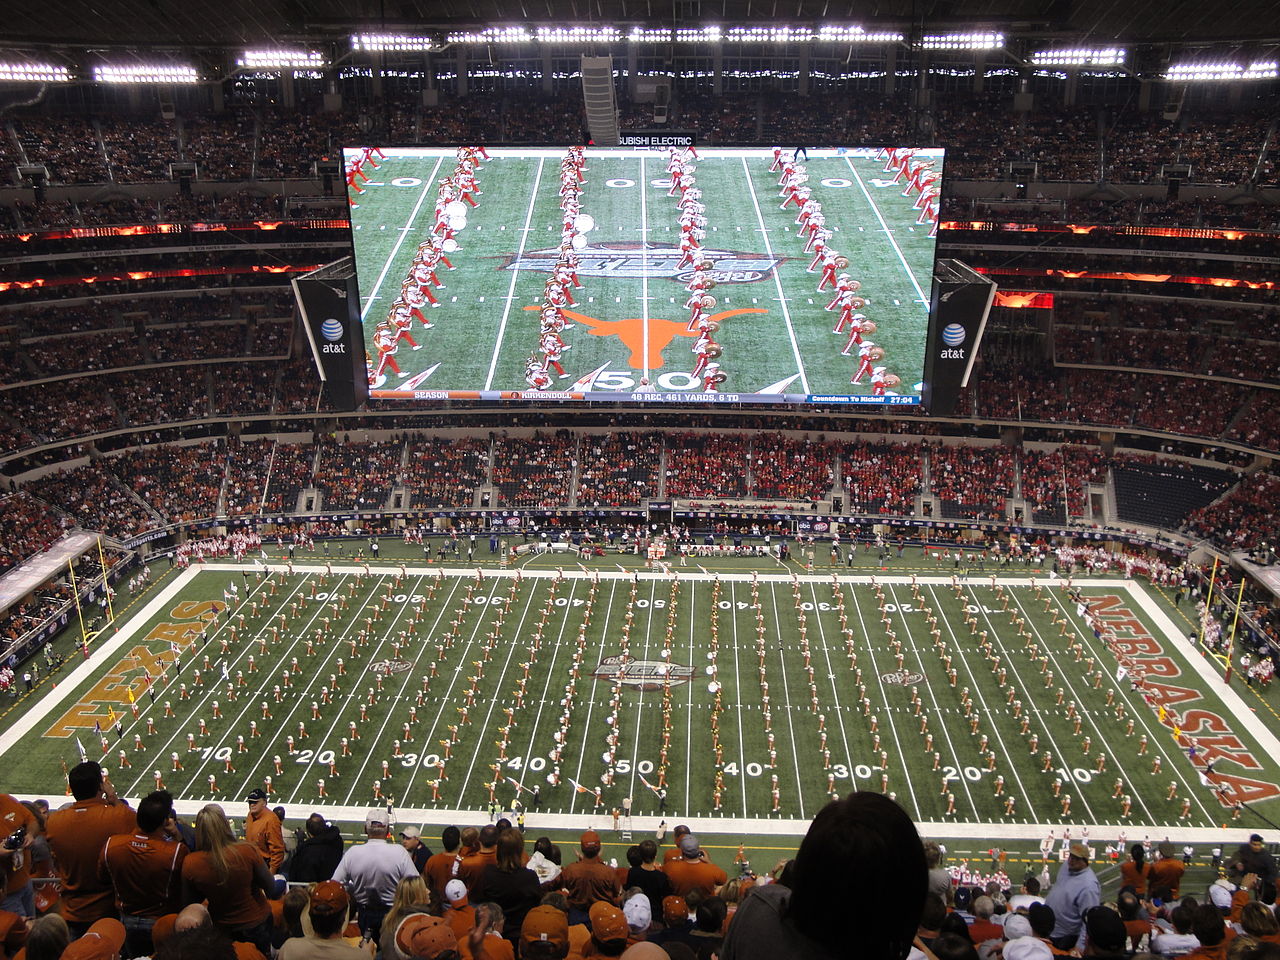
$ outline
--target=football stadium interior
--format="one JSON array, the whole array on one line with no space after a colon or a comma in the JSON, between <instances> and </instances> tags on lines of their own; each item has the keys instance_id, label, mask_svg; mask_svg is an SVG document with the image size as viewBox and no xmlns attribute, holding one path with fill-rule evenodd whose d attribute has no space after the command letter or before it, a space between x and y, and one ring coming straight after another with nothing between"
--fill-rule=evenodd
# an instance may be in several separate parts
<instances>
[{"instance_id":1,"label":"football stadium interior","mask_svg":"<svg viewBox=\"0 0 1280 960\"><path fill-rule=\"evenodd\" d=\"M3 955L86 957L320 955L325 930L389 957L550 957L594 955L645 957L959 957L1084 955L1275 958L1280 807L1280 225L1280 43L1271 6L969 0L843 4L674 3L231 2L202 6L61 0L26 10L0 40L0 792ZM124 833L149 851L148 886L123 877L108 837ZM400 846L410 867L371 886L348 861Z\"/></svg>"}]
</instances>

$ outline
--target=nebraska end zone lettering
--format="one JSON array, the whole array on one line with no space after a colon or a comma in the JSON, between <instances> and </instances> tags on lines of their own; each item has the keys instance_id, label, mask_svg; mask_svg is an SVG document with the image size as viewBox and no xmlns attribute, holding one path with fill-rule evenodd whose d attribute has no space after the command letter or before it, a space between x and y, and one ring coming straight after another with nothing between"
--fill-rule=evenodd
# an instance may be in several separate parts
<instances>
[{"instance_id":1,"label":"nebraska end zone lettering","mask_svg":"<svg viewBox=\"0 0 1280 960\"><path fill-rule=\"evenodd\" d=\"M1153 708L1165 707L1165 719L1160 722L1172 732L1176 726L1181 732L1178 744L1185 750L1189 745L1189 737L1195 737L1198 758L1215 766L1209 780L1226 791L1215 790L1214 794L1223 806L1231 807L1237 800L1252 803L1280 796L1280 785L1222 770L1225 765L1233 764L1245 770L1259 770L1262 766L1249 748L1232 730L1229 721L1201 704L1206 699L1200 689L1174 683L1183 673L1181 665L1165 651L1159 639L1151 633L1120 596L1089 597L1090 612L1105 624L1114 639L1109 642L1113 652L1142 673L1141 688Z\"/></svg>"}]
</instances>

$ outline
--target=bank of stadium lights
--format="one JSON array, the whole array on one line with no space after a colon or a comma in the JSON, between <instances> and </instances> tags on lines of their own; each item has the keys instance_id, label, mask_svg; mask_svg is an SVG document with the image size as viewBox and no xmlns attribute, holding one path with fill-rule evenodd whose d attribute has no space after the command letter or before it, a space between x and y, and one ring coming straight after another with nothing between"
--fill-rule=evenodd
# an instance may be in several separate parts
<instances>
[{"instance_id":1,"label":"bank of stadium lights","mask_svg":"<svg viewBox=\"0 0 1280 960\"><path fill-rule=\"evenodd\" d=\"M1115 47L1095 48L1048 49L1033 53L1030 59L1031 65L1037 67L1119 67L1125 65L1126 49Z\"/></svg>"},{"instance_id":2,"label":"bank of stadium lights","mask_svg":"<svg viewBox=\"0 0 1280 960\"><path fill-rule=\"evenodd\" d=\"M554 43L611 43L623 41L624 36L621 30L610 26L596 27L575 26L571 27L537 27L536 38L539 42Z\"/></svg>"},{"instance_id":3,"label":"bank of stadium lights","mask_svg":"<svg viewBox=\"0 0 1280 960\"><path fill-rule=\"evenodd\" d=\"M305 51L270 49L245 50L236 63L241 68L251 70L319 70L327 66L327 61L323 54L312 51Z\"/></svg>"},{"instance_id":4,"label":"bank of stadium lights","mask_svg":"<svg viewBox=\"0 0 1280 960\"><path fill-rule=\"evenodd\" d=\"M670 43L673 38L673 31L669 28L637 27L632 28L626 37L630 43Z\"/></svg>"},{"instance_id":5,"label":"bank of stadium lights","mask_svg":"<svg viewBox=\"0 0 1280 960\"><path fill-rule=\"evenodd\" d=\"M534 36L527 28L516 26L492 27L477 31L456 31L448 33L446 37L448 43L482 43L486 44L519 43L527 43L534 40Z\"/></svg>"},{"instance_id":6,"label":"bank of stadium lights","mask_svg":"<svg viewBox=\"0 0 1280 960\"><path fill-rule=\"evenodd\" d=\"M753 26L748 27L739 26L729 28L723 32L723 39L732 42L763 42L770 43L811 42L814 37L813 31L807 28L782 26L778 27Z\"/></svg>"},{"instance_id":7,"label":"bank of stadium lights","mask_svg":"<svg viewBox=\"0 0 1280 960\"><path fill-rule=\"evenodd\" d=\"M401 34L356 34L351 37L353 50L364 52L430 52L437 46L437 40L432 37Z\"/></svg>"},{"instance_id":8,"label":"bank of stadium lights","mask_svg":"<svg viewBox=\"0 0 1280 960\"><path fill-rule=\"evenodd\" d=\"M0 81L44 83L57 83L70 82L72 76L66 67L47 63L18 63L0 62Z\"/></svg>"},{"instance_id":9,"label":"bank of stadium lights","mask_svg":"<svg viewBox=\"0 0 1280 960\"><path fill-rule=\"evenodd\" d=\"M189 66L173 64L133 64L131 65L101 65L93 67L93 77L95 82L109 84L135 84L148 83L171 84L194 84L200 81L196 70Z\"/></svg>"},{"instance_id":10,"label":"bank of stadium lights","mask_svg":"<svg viewBox=\"0 0 1280 960\"><path fill-rule=\"evenodd\" d=\"M712 25L699 28L687 27L678 27L675 32L675 39L679 42L719 42L722 38L722 29L718 26Z\"/></svg>"},{"instance_id":11,"label":"bank of stadium lights","mask_svg":"<svg viewBox=\"0 0 1280 960\"><path fill-rule=\"evenodd\" d=\"M926 35L922 36L919 45L921 49L932 50L993 50L1003 48L1005 40L1004 34L993 32L975 32Z\"/></svg>"},{"instance_id":12,"label":"bank of stadium lights","mask_svg":"<svg viewBox=\"0 0 1280 960\"><path fill-rule=\"evenodd\" d=\"M1246 66L1238 63L1195 63L1171 65L1164 75L1164 79L1173 82L1202 81L1242 81L1276 79L1280 74L1280 64L1276 61L1257 61Z\"/></svg>"},{"instance_id":13,"label":"bank of stadium lights","mask_svg":"<svg viewBox=\"0 0 1280 960\"><path fill-rule=\"evenodd\" d=\"M905 38L903 34L892 32L868 32L858 26L837 26L827 25L819 28L814 38L820 42L851 43L901 43Z\"/></svg>"}]
</instances>

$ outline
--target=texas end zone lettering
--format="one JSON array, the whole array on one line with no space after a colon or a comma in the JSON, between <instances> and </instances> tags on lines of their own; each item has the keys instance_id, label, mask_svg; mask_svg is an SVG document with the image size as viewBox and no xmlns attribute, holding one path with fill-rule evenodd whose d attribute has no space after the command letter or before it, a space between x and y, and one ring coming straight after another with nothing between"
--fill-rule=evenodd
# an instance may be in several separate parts
<instances>
[{"instance_id":1,"label":"texas end zone lettering","mask_svg":"<svg viewBox=\"0 0 1280 960\"><path fill-rule=\"evenodd\" d=\"M130 712L129 690L138 699L146 694L148 674L155 683L173 662L175 646L184 652L194 645L207 624L224 605L218 601L179 602L168 614L182 623L162 622L153 627L140 643L132 648L91 688L42 734L46 737L68 738L98 723L101 729L108 729L112 713L119 717ZM157 649L144 644L155 644Z\"/></svg>"},{"instance_id":2,"label":"texas end zone lettering","mask_svg":"<svg viewBox=\"0 0 1280 960\"><path fill-rule=\"evenodd\" d=\"M1205 700L1200 690L1174 683L1182 674L1181 665L1165 652L1160 642L1125 604L1120 596L1089 597L1090 611L1106 625L1113 638L1111 644L1113 651L1143 673L1143 692L1154 708L1165 707L1166 714L1163 724L1171 730L1176 726L1181 730L1180 746L1187 748L1190 736L1195 738L1199 757L1206 763L1215 764L1211 779L1215 786L1226 787L1226 793L1215 790L1215 796L1226 807L1237 801L1256 802L1280 796L1280 785L1224 771L1224 765L1234 764L1246 770L1259 770L1262 766L1222 716L1196 704Z\"/></svg>"}]
</instances>

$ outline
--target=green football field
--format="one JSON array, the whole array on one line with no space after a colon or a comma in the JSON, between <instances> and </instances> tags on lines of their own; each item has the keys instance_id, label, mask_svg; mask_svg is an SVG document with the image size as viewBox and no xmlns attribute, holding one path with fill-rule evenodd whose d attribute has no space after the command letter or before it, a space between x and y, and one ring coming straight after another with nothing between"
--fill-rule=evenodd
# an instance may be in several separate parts
<instances>
[{"instance_id":1,"label":"green football field","mask_svg":"<svg viewBox=\"0 0 1280 960\"><path fill-rule=\"evenodd\" d=\"M1233 815L1214 787L1248 801L1238 830L1280 813L1277 738L1185 639L1163 607L1137 582L1106 579L1076 583L1126 653L1148 672L1147 698L1117 676L1117 656L1085 628L1065 590L1017 576L952 581L949 572L868 576L763 568L621 570L612 560L587 570L561 556L532 558L520 569L380 565L299 563L293 571L211 564L177 574L0 735L8 789L19 795L59 796L80 749L109 768L122 795L140 797L159 779L188 804L237 801L268 778L277 801L355 820L373 802L387 802L425 823L465 822L494 798L506 810L519 796L537 827L601 825L630 796L637 829L684 819L706 833L798 834L833 792L888 789L931 835L1009 841L1087 827L1094 837L1172 836L1192 843L1214 838ZM226 611L222 596L232 582L240 595ZM1203 776L1204 760L1214 760L1212 783Z\"/></svg>"},{"instance_id":2,"label":"green football field","mask_svg":"<svg viewBox=\"0 0 1280 960\"><path fill-rule=\"evenodd\" d=\"M456 236L459 249L446 255L455 269L440 268L439 308L423 307L430 329L415 321L410 333L420 350L402 341L395 356L402 376L388 370L374 382L374 396L412 396L414 391L526 391L525 362L538 346L538 306L561 240L560 165L564 150L496 148L476 172L481 193ZM686 304L688 267L680 268L678 208L669 190L664 152L590 148L580 208L596 222L580 252L579 280L565 333L564 379L554 376L551 390L615 394L637 391L644 380L662 395L698 392ZM824 310L833 293L816 289L820 274L806 272L811 260L797 231L795 206L783 210L768 150L701 150L696 175L708 221L703 247L715 264L715 306L725 394L773 394L782 397L870 395L869 379L850 385L857 358L841 356L847 337L833 334L837 313ZM887 180L873 151L812 151L808 181L833 233L831 246L849 259L848 273L861 283L862 313L878 325L873 339L884 351L883 365L902 380L897 394L917 395L922 374L934 245L902 187ZM378 320L385 319L419 248L434 226L438 182L454 170L454 150L387 149L351 212L366 347L375 359L372 337Z\"/></svg>"}]
</instances>

